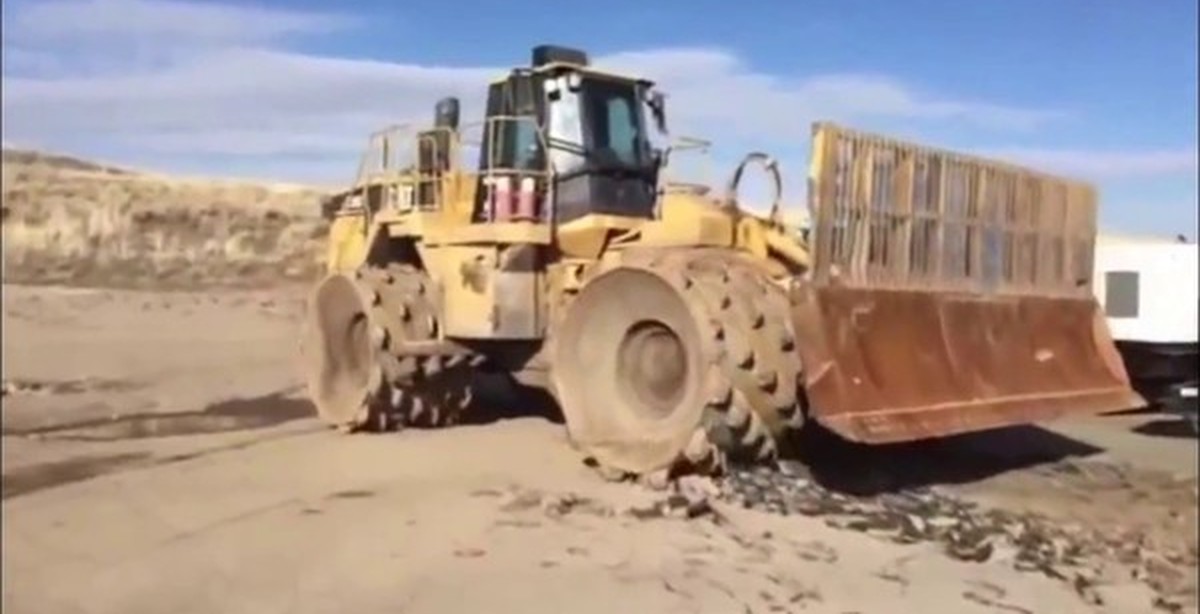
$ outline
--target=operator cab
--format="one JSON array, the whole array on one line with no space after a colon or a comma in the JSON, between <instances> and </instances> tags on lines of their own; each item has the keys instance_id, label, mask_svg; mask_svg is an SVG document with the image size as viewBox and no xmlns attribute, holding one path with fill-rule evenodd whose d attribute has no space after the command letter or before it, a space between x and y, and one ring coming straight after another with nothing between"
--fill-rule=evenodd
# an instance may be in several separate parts
<instances>
[{"instance_id":1,"label":"operator cab","mask_svg":"<svg viewBox=\"0 0 1200 614\"><path fill-rule=\"evenodd\" d=\"M489 121L483 137L480 165L481 183L477 192L475 219L496 219L492 198L498 187L485 181L500 179L507 190L535 189L538 209L550 207L557 222L566 222L592 213L644 218L654 217L660 154L650 144L645 109L650 109L660 131L664 129L662 97L652 91L652 82L609 75L588 69L588 58L582 51L552 46L540 46L533 49L532 67L514 70L505 80L489 86L486 114ZM554 186L546 186L538 172L546 169L547 158L555 173ZM549 220L548 211L538 211L538 219ZM545 147L538 136L539 126L544 133ZM553 195L548 203L546 193Z\"/></svg>"}]
</instances>

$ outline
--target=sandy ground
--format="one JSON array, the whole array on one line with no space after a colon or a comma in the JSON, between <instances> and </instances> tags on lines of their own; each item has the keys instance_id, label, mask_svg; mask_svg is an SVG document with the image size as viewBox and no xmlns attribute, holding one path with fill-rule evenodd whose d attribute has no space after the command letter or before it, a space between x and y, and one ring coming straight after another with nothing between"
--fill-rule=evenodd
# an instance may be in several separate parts
<instances>
[{"instance_id":1,"label":"sandy ground","mask_svg":"<svg viewBox=\"0 0 1200 614\"><path fill-rule=\"evenodd\" d=\"M301 291L224 291L201 294L4 286L3 376L11 387L3 403L3 611L8 612L529 612L1018 612L1155 612L1153 590L1136 578L1105 582L1086 600L1069 583L1018 571L1001 561L959 563L929 545L894 544L805 517L781 517L714 504L717 512L697 518L639 518L628 513L662 495L630 485L604 483L583 466L565 440L563 427L538 417L521 417L478 426L373 436L344 436L325 430L309 414L294 366ZM1151 538L1195 543L1196 440L1153 413L1068 420L1033 437L973 439L979 458L1007 458L972 476L931 475L959 494L996 506L1034 510L1075 523L1140 531ZM1167 561L1168 570L1195 577L1195 568ZM1162 611L1195 611L1191 603L1158 606ZM1095 476L1105 466L1122 479Z\"/></svg>"}]
</instances>

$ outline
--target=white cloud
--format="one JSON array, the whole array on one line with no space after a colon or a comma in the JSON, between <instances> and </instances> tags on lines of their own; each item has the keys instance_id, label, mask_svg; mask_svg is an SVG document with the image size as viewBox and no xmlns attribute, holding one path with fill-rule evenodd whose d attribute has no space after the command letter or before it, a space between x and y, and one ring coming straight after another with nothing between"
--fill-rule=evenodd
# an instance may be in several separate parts
<instances>
[{"instance_id":1,"label":"white cloud","mask_svg":"<svg viewBox=\"0 0 1200 614\"><path fill-rule=\"evenodd\" d=\"M1008 148L984 151L984 155L1010 160L1023 164L1047 169L1054 172L1096 180L1195 173L1198 165L1198 156L1195 148L1163 149L1131 152L1121 151L1055 150L1049 149Z\"/></svg>"},{"instance_id":2,"label":"white cloud","mask_svg":"<svg viewBox=\"0 0 1200 614\"><path fill-rule=\"evenodd\" d=\"M1029 109L925 95L890 77L867 74L834 74L791 79L756 71L731 52L719 49L676 49L623 53L599 59L598 63L634 72L660 81L668 87L680 115L696 122L735 122L737 131L747 135L782 134L807 136L811 119L847 120L857 118L878 118L916 120L951 120L986 128L1028 130L1065 115L1061 110Z\"/></svg>"},{"instance_id":3,"label":"white cloud","mask_svg":"<svg viewBox=\"0 0 1200 614\"><path fill-rule=\"evenodd\" d=\"M18 41L62 41L74 44L98 41L111 42L113 37L127 37L146 42L178 44L191 41L224 42L270 41L286 35L324 33L354 25L358 21L346 15L312 12L289 11L235 4L221 4L167 0L42 0L23 7L13 15L5 34L15 36Z\"/></svg>"},{"instance_id":4,"label":"white cloud","mask_svg":"<svg viewBox=\"0 0 1200 614\"><path fill-rule=\"evenodd\" d=\"M22 5L5 4L3 111L6 139L167 170L211 168L211 174L234 168L240 174L282 173L280 178L322 181L348 178L369 132L389 123L431 120L433 102L443 95L462 97L465 122L478 117L486 82L507 70L504 66L438 66L322 56L298 51L290 37L323 35L355 25L356 19L345 15L174 0L45 0ZM919 133L924 126L960 128L977 133L1026 133L1064 116L1063 110L1023 108L925 92L890 77L870 74L774 75L751 68L735 53L715 47L632 51L596 58L598 66L623 69L659 81L668 94L674 134L694 134L778 152L788 160L789 184L799 184L812 120L829 119L899 134ZM1177 168L1154 151L1150 157L1125 153L1127 165L1112 157L1094 167L1152 174ZM1087 158L1089 152L1040 152L1041 157L1076 162Z\"/></svg>"}]
</instances>

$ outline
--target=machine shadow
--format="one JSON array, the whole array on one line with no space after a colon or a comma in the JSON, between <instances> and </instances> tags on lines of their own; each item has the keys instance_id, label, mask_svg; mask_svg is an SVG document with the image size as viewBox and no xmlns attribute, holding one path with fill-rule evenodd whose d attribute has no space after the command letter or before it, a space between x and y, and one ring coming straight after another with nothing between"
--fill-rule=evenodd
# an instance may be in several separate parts
<instances>
[{"instance_id":1,"label":"machine shadow","mask_svg":"<svg viewBox=\"0 0 1200 614\"><path fill-rule=\"evenodd\" d=\"M1144 435L1156 437L1192 439L1197 438L1197 432L1184 416L1173 417L1153 419L1133 427L1131 431Z\"/></svg>"},{"instance_id":2,"label":"machine shadow","mask_svg":"<svg viewBox=\"0 0 1200 614\"><path fill-rule=\"evenodd\" d=\"M1092 456L1102 452L1101 448L1034 426L1022 425L929 440L885 445L867 445L850 442L811 422L784 445L781 462L798 463L813 481L830 490L858 496L869 496L908 489L976 482L1007 472ZM471 409L463 415L463 425L486 425L511 419L536 418L560 425L564 424L562 413L553 397L542 389L522 386L504 374L479 374L473 386L474 397Z\"/></svg>"},{"instance_id":3,"label":"machine shadow","mask_svg":"<svg viewBox=\"0 0 1200 614\"><path fill-rule=\"evenodd\" d=\"M882 445L854 444L814 424L810 424L789 443L783 461L801 462L814 481L827 489L853 495L868 496L907 489L976 482L1007 472L1073 459L1086 458L1104 450L1035 426L1024 425L922 441Z\"/></svg>"},{"instance_id":4,"label":"machine shadow","mask_svg":"<svg viewBox=\"0 0 1200 614\"><path fill-rule=\"evenodd\" d=\"M524 418L538 418L560 425L565 423L561 412L554 398L544 390L519 384L506 375L499 373L480 373L475 376L472 386L473 396L472 404L469 411L465 412L460 425L486 425L501 421Z\"/></svg>"}]
</instances>

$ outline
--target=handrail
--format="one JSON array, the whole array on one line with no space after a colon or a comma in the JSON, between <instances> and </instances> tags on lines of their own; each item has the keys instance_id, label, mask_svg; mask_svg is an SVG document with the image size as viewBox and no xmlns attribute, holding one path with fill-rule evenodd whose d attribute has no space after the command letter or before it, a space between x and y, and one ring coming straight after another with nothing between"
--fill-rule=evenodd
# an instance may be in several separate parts
<instances>
[{"instance_id":1,"label":"handrail","mask_svg":"<svg viewBox=\"0 0 1200 614\"><path fill-rule=\"evenodd\" d=\"M444 202L444 179L446 173L455 173L467 178L482 179L485 184L497 177L533 177L543 184L552 196L555 173L544 128L531 116L501 115L470 123L457 130L446 127L431 127L418 130L410 124L394 124L372 132L368 138L367 150L361 156L351 193L371 189L395 190L384 198L398 206L410 206L425 210L437 208ZM499 135L504 125L510 123L528 123L533 125L532 136L542 162L537 168L496 166L501 156ZM463 160L473 151L472 144L482 146L482 136L477 141L470 138L473 129L480 129L490 137L485 169L468 171L462 169L475 169L478 160ZM423 168L422 161L434 163L432 170ZM400 191L411 190L411 197L401 198Z\"/></svg>"}]
</instances>

